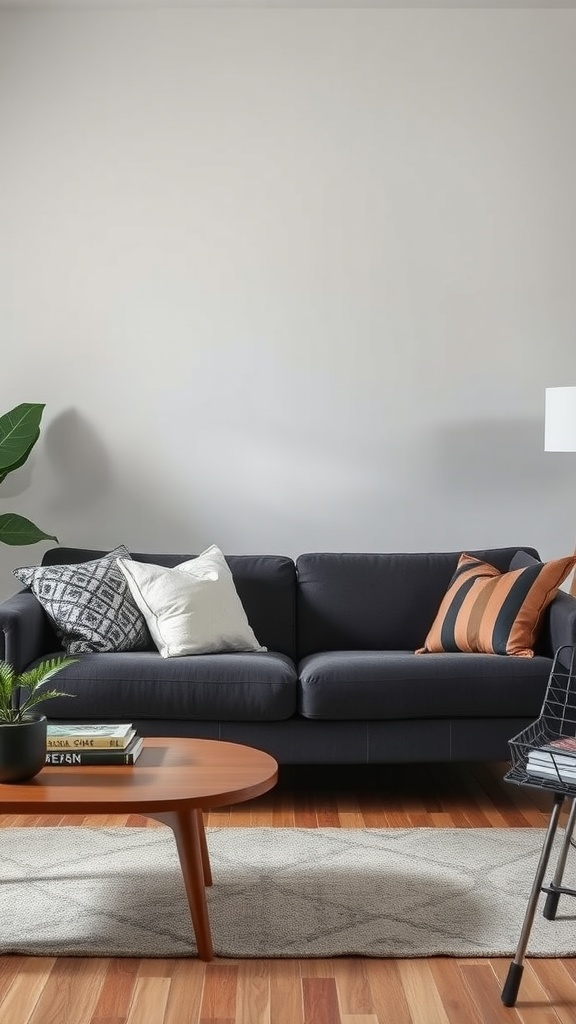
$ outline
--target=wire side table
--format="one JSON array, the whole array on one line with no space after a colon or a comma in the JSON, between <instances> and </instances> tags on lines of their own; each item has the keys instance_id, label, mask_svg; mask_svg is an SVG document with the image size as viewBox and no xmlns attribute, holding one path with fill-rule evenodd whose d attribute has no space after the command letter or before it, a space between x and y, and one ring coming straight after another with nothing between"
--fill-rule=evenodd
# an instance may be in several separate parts
<instances>
[{"instance_id":1,"label":"wire side table","mask_svg":"<svg viewBox=\"0 0 576 1024\"><path fill-rule=\"evenodd\" d=\"M549 769L540 775L536 774L534 765L528 772L528 758L532 752L564 737L576 738L576 647L565 645L556 651L544 700L539 718L510 741L512 767L505 776L505 780L518 785L547 790L553 794L553 804L525 914L517 949L502 990L501 999L505 1006L515 1006L524 967L523 962L540 894L547 893L542 916L548 920L555 919L561 895L576 896L576 890L563 886L562 882L576 822L576 752L572 755L549 753ZM569 800L571 804L562 842L551 882L547 885L543 884L557 830L561 810L565 800ZM574 777L569 776L573 769Z\"/></svg>"}]
</instances>

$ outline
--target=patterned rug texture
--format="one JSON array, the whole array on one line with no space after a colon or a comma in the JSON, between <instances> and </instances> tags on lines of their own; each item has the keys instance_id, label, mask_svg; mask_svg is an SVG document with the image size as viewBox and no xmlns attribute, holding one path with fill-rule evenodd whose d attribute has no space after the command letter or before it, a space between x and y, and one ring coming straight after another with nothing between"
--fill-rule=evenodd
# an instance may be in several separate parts
<instances>
[{"instance_id":1,"label":"patterned rug texture","mask_svg":"<svg viewBox=\"0 0 576 1024\"><path fill-rule=\"evenodd\" d=\"M206 891L216 955L236 958L359 955L371 957L478 956L510 956L516 947L544 835L541 829L344 829L210 828L207 833L215 885ZM194 957L196 950L174 839L168 828L127 828L49 827L0 830L0 954L165 957ZM576 902L567 896L561 898L556 922L543 920L541 897L529 945L529 956L576 956ZM576 886L570 857L564 884Z\"/></svg>"}]
</instances>

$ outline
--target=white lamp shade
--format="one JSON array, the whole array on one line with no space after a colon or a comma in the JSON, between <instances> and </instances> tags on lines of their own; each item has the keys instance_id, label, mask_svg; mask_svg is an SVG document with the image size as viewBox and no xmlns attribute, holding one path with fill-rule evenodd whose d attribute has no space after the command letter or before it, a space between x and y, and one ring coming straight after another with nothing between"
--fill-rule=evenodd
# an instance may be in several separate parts
<instances>
[{"instance_id":1,"label":"white lamp shade","mask_svg":"<svg viewBox=\"0 0 576 1024\"><path fill-rule=\"evenodd\" d=\"M545 403L545 451L553 451L576 452L576 386L546 388Z\"/></svg>"}]
</instances>

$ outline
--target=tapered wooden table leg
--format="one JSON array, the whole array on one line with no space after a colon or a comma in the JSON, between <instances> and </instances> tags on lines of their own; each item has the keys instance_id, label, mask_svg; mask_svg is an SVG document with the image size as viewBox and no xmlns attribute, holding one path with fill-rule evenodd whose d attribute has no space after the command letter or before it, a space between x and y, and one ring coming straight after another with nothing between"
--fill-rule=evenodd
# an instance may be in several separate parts
<instances>
[{"instance_id":1,"label":"tapered wooden table leg","mask_svg":"<svg viewBox=\"0 0 576 1024\"><path fill-rule=\"evenodd\" d=\"M204 882L206 886L211 886L213 883L211 868L204 824L203 813L201 809L196 810L198 821L198 829L199 833L202 859L202 863L204 875Z\"/></svg>"},{"instance_id":2,"label":"tapered wooden table leg","mask_svg":"<svg viewBox=\"0 0 576 1024\"><path fill-rule=\"evenodd\" d=\"M192 809L177 812L149 815L168 825L174 833L195 935L199 958L205 961L213 960L214 954L204 884L211 884L211 873L201 811ZM205 882L206 870L210 878L210 883Z\"/></svg>"}]
</instances>

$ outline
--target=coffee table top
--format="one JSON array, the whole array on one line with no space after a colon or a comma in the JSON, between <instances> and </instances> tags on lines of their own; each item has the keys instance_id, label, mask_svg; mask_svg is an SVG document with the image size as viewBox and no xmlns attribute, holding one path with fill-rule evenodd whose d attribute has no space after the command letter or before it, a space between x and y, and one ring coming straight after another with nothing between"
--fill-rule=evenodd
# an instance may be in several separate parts
<instances>
[{"instance_id":1,"label":"coffee table top","mask_svg":"<svg viewBox=\"0 0 576 1024\"><path fill-rule=\"evenodd\" d=\"M167 812L190 808L209 808L245 801L268 791L277 781L278 765L271 755L251 747L226 741L173 737L168 738L146 737L140 757L134 765L47 766L31 781L15 784L0 784L0 813L48 814L125 813Z\"/></svg>"}]
</instances>

